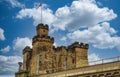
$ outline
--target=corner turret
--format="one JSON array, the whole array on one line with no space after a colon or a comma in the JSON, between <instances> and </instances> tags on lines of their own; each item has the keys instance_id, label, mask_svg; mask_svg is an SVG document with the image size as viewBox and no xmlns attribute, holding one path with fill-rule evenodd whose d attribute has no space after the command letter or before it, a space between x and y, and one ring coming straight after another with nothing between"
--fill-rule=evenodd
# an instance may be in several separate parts
<instances>
[{"instance_id":1,"label":"corner turret","mask_svg":"<svg viewBox=\"0 0 120 77\"><path fill-rule=\"evenodd\" d=\"M29 69L30 64L30 60L32 56L31 57L32 51L32 49L28 46L26 46L23 50L23 70L25 71L29 71L30 67Z\"/></svg>"}]
</instances>

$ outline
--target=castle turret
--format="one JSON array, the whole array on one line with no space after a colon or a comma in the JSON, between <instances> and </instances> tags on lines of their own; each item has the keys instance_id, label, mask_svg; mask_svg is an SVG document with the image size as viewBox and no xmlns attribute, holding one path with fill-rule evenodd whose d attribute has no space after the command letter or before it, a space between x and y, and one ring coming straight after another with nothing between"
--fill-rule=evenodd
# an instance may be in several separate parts
<instances>
[{"instance_id":1,"label":"castle turret","mask_svg":"<svg viewBox=\"0 0 120 77\"><path fill-rule=\"evenodd\" d=\"M37 28L36 26L37 35L42 36L48 36L48 34L49 28L47 24L45 24L45 25L41 23L42 24L38 24Z\"/></svg>"},{"instance_id":2,"label":"castle turret","mask_svg":"<svg viewBox=\"0 0 120 77\"><path fill-rule=\"evenodd\" d=\"M75 56L76 60L76 68L87 66L88 66L88 49L89 45L88 44L80 43L81 44L77 43L79 44L74 44L75 46L75 52L76 58Z\"/></svg>"},{"instance_id":3,"label":"castle turret","mask_svg":"<svg viewBox=\"0 0 120 77\"><path fill-rule=\"evenodd\" d=\"M24 72L21 74L24 74L24 77L30 76L31 77L38 75L38 76L44 74L66 70L73 69L81 67L88 66L88 56L87 58L88 53L88 49L89 45L87 44L76 42L71 45L70 45L67 47L63 46L55 48L53 45L54 41L54 38L49 36L48 33L49 30L48 25L41 24L37 24L39 25L36 28L36 30L37 34L33 37L32 42L32 49L29 47L28 46L23 49L23 70L18 72ZM19 62L20 67L22 66ZM16 77L18 74L19 73L16 73ZM19 70L21 70L20 68Z\"/></svg>"},{"instance_id":4,"label":"castle turret","mask_svg":"<svg viewBox=\"0 0 120 77\"><path fill-rule=\"evenodd\" d=\"M32 54L31 56L32 52L32 49L28 46L26 46L23 50L23 70L25 71L29 71L30 67L30 61Z\"/></svg>"},{"instance_id":5,"label":"castle turret","mask_svg":"<svg viewBox=\"0 0 120 77\"><path fill-rule=\"evenodd\" d=\"M41 74L50 73L51 70L50 70L52 67L52 62L53 48L54 38L49 36L48 33L49 29L48 25L42 24L43 23L39 24L38 24L36 28L36 32L37 32L36 36L33 37L32 41L33 49L32 58L31 62L32 60L31 65L31 74Z\"/></svg>"}]
</instances>

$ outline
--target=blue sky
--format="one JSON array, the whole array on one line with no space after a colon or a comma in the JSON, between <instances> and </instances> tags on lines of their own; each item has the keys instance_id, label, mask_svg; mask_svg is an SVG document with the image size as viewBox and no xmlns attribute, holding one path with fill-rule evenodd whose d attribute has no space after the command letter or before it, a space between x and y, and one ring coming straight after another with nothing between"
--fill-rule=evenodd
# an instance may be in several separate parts
<instances>
[{"instance_id":1,"label":"blue sky","mask_svg":"<svg viewBox=\"0 0 120 77\"><path fill-rule=\"evenodd\" d=\"M18 64L17 66L18 61L22 61L22 49L26 46L31 46L31 41L32 37L36 35L36 28L35 30L36 25L40 23L41 19L40 14L41 14L40 9L38 5L41 1L43 4L42 13L43 11L43 23L48 24L50 29L49 34L51 36L55 38L55 42L54 45L57 46L65 45L66 46L76 41L85 43L89 43L89 51L88 49L89 55L89 61L96 60L104 58L119 56L120 56L120 8L119 2L120 4L120 0L68 0L21 0L1 0L0 3L0 55L0 77L14 77L14 72L16 72L18 68Z\"/></svg>"}]
</instances>

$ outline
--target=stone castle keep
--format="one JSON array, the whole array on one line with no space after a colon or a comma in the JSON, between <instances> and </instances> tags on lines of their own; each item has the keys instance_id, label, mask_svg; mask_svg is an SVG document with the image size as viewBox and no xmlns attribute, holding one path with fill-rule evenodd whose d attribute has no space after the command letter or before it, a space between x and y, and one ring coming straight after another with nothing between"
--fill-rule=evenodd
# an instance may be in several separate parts
<instances>
[{"instance_id":1,"label":"stone castle keep","mask_svg":"<svg viewBox=\"0 0 120 77\"><path fill-rule=\"evenodd\" d=\"M62 71L67 70L74 69L86 66L88 66L88 49L89 45L87 44L75 42L72 44L66 47L64 46L56 47L52 44L54 43L54 38L48 35L49 29L48 25L45 25L41 23L42 24L38 24L38 26L36 28L36 32L37 34L33 37L32 42L32 48L31 48L27 46L23 49L23 63L21 62L19 62L19 70L15 75L15 77L34 77L39 75L39 76L44 74L48 74Z\"/></svg>"}]
</instances>

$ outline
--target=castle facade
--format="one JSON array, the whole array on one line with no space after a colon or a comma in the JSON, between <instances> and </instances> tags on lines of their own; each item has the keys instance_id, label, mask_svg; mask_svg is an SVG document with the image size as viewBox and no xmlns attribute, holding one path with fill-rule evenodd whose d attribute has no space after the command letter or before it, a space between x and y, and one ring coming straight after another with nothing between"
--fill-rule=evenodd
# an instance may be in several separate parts
<instances>
[{"instance_id":1,"label":"castle facade","mask_svg":"<svg viewBox=\"0 0 120 77\"><path fill-rule=\"evenodd\" d=\"M88 66L88 49L89 45L87 44L76 42L66 47L66 46L55 47L53 44L54 44L54 38L48 35L49 29L48 25L42 24L43 23L39 24L38 24L36 28L36 34L33 38L32 41L32 48L31 48L28 46L26 46L23 50L23 63L21 62L19 62L19 70L16 74L15 72L15 77L32 77L39 76L44 74L48 74L61 71L67 70L74 69L86 66Z\"/></svg>"}]
</instances>

